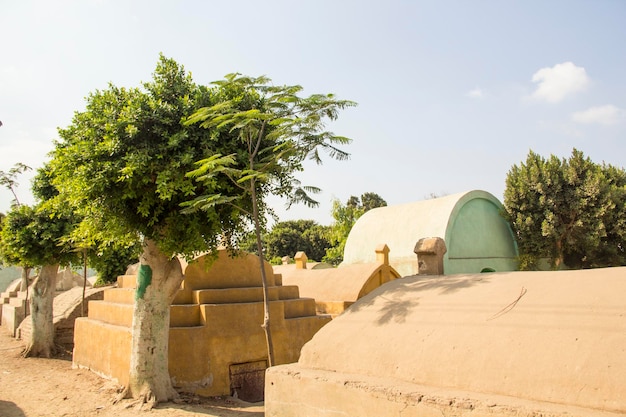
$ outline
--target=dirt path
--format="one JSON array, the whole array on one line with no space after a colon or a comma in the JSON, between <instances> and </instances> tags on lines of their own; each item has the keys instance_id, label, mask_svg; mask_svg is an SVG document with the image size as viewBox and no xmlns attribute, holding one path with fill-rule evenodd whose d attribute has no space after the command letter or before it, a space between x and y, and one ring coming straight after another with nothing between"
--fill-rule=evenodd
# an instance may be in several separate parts
<instances>
[{"instance_id":1,"label":"dirt path","mask_svg":"<svg viewBox=\"0 0 626 417\"><path fill-rule=\"evenodd\" d=\"M118 391L117 386L87 370L73 369L70 358L51 359L23 358L20 355L24 343L7 336L0 326L0 417L7 417L115 417L128 417L142 415L148 417L262 417L265 409L261 403L251 404L228 398L213 398L183 397L181 402L177 404L171 403L161 404L149 412L135 409L127 399L113 406L112 401Z\"/></svg>"}]
</instances>

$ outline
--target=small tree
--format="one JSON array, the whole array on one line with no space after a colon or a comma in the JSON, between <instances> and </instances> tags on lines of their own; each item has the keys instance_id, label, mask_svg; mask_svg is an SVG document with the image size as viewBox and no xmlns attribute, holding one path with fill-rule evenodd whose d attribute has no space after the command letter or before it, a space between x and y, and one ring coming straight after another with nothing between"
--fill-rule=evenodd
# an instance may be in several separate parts
<instances>
[{"instance_id":1,"label":"small tree","mask_svg":"<svg viewBox=\"0 0 626 417\"><path fill-rule=\"evenodd\" d=\"M70 233L73 223L70 216L53 212L41 205L34 208L22 205L14 207L6 217L2 231L3 253L7 254L20 265L41 266L41 270L33 285L33 290L29 300L30 304L31 330L30 337L23 355L27 357L32 356L49 357L55 352L53 318L53 301L55 289L57 272L60 264L68 264L76 258L76 253L67 245L62 244L64 237Z\"/></svg>"},{"instance_id":2,"label":"small tree","mask_svg":"<svg viewBox=\"0 0 626 417\"><path fill-rule=\"evenodd\" d=\"M252 221L255 227L256 242L264 293L264 318L262 326L267 339L269 367L275 364L271 332L267 280L263 264L265 259L261 236L261 232L267 207L264 203L265 196L272 194L287 198L288 205L301 202L313 207L319 205L308 193L320 191L315 187L303 187L295 177L295 173L302 170L304 161L307 157L321 164L320 150L326 150L331 157L341 160L347 159L349 155L336 146L350 143L349 139L324 130L326 120L336 120L339 110L356 105L350 101L337 99L332 95L314 95L304 98L298 96L303 87L298 86L273 86L267 77L253 78L230 73L224 80L215 82L219 89L221 99L218 104L200 109L187 122L193 124L197 123L215 132L227 131L237 137L240 145L235 152L226 156L212 155L198 162L199 168L189 174L204 184L215 181L215 175L225 175L240 191L240 195L221 194L218 201L215 197L200 196L187 203L185 212L190 213L214 208L216 203L226 203L237 207L242 216Z\"/></svg>"},{"instance_id":3,"label":"small tree","mask_svg":"<svg viewBox=\"0 0 626 417\"><path fill-rule=\"evenodd\" d=\"M2 215L2 229L0 232L0 258L3 264L18 266L21 268L21 275L20 290L26 293L28 299L28 294L29 278L30 272L35 265L29 263L22 254L24 250L14 243L21 232L25 230L31 219L32 208L28 207L22 209L22 206L14 205L8 215ZM15 213L20 212L20 215Z\"/></svg>"},{"instance_id":4,"label":"small tree","mask_svg":"<svg viewBox=\"0 0 626 417\"><path fill-rule=\"evenodd\" d=\"M332 264L337 265L343 261L343 255L347 239L350 232L356 221L366 212L374 208L387 206L387 202L382 197L375 193L369 192L363 194L360 199L355 196L351 196L343 206L339 200L334 200L331 213L334 220L330 227L328 236L331 246L326 250L326 254L323 260Z\"/></svg>"},{"instance_id":5,"label":"small tree","mask_svg":"<svg viewBox=\"0 0 626 417\"><path fill-rule=\"evenodd\" d=\"M20 203L16 191L18 185L17 178L18 175L32 169L30 167L22 163L16 163L8 172L0 171L0 185L5 186L13 194L14 198L12 202L13 205L20 206ZM25 291L28 295L29 276L32 266L20 265L22 267L21 276L20 291ZM11 254L7 253L5 261L13 265L17 265L16 259L12 259Z\"/></svg>"},{"instance_id":6,"label":"small tree","mask_svg":"<svg viewBox=\"0 0 626 417\"><path fill-rule=\"evenodd\" d=\"M23 173L32 169L32 168L22 163L16 163L8 172L0 171L0 185L4 186L12 193L14 197L13 204L20 205L20 203L16 191L17 186L19 185L17 181L17 175Z\"/></svg>"},{"instance_id":7,"label":"small tree","mask_svg":"<svg viewBox=\"0 0 626 417\"><path fill-rule=\"evenodd\" d=\"M526 163L513 166L507 175L505 194L505 214L517 235L522 269L536 268L538 258L548 258L555 269L565 264L572 268L623 265L626 261L624 250L626 233L623 227L626 217L625 205L626 176L623 170L607 165L595 164L581 152L575 149L569 159L560 159L555 156L545 159L530 150Z\"/></svg>"}]
</instances>

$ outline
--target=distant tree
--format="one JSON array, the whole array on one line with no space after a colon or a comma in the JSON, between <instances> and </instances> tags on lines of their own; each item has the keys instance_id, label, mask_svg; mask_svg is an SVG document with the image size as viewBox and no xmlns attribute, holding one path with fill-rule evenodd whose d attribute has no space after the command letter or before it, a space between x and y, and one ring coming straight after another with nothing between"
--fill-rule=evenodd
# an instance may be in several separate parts
<instances>
[{"instance_id":1,"label":"distant tree","mask_svg":"<svg viewBox=\"0 0 626 417\"><path fill-rule=\"evenodd\" d=\"M89 250L89 265L97 271L97 284L108 284L116 282L118 276L123 275L130 265L137 263L142 248L139 239L133 244L126 244L122 241L118 242L103 242L94 250Z\"/></svg>"},{"instance_id":2,"label":"distant tree","mask_svg":"<svg viewBox=\"0 0 626 417\"><path fill-rule=\"evenodd\" d=\"M293 257L298 251L304 251L307 255L308 259L320 262L325 255L326 250L329 246L329 242L327 238L328 230L328 226L322 226L312 220L295 220L276 223L269 233L265 234L262 238L267 258L271 260L280 259L285 256Z\"/></svg>"},{"instance_id":3,"label":"distant tree","mask_svg":"<svg viewBox=\"0 0 626 417\"><path fill-rule=\"evenodd\" d=\"M0 170L0 185L4 186L12 193L14 197L13 204L20 205L20 203L16 191L17 186L19 185L17 181L17 175L23 173L32 169L32 168L22 163L16 163L13 168L6 172Z\"/></svg>"},{"instance_id":4,"label":"distant tree","mask_svg":"<svg viewBox=\"0 0 626 417\"><path fill-rule=\"evenodd\" d=\"M0 171L0 184L9 190L13 194L14 198L12 205L21 206L17 195L16 189L18 185L17 178L18 175L32 169L28 166L22 163L16 163L8 172ZM28 293L29 277L32 267L23 265L19 265L22 267L21 276L20 291ZM12 259L12 254L7 253L3 260L12 265L16 265L15 259Z\"/></svg>"},{"instance_id":5,"label":"distant tree","mask_svg":"<svg viewBox=\"0 0 626 417\"><path fill-rule=\"evenodd\" d=\"M387 203L382 197L375 193L367 192L361 195L361 205L360 205L364 212L366 212L374 208L382 207L387 206Z\"/></svg>"},{"instance_id":6,"label":"distant tree","mask_svg":"<svg viewBox=\"0 0 626 417\"><path fill-rule=\"evenodd\" d=\"M228 179L215 178L210 182L196 182L185 174L195 168L194 162L212 154L236 152L238 146L228 132L211 131L182 123L198 108L216 103L213 91L195 84L180 64L161 55L151 81L143 84L143 88L119 88L113 85L89 95L85 110L75 114L70 126L59 130L61 141L56 144L51 164L55 172L53 182L63 198L67 199L83 218L80 235L103 241L129 236L143 237L133 315L129 384L124 393L150 406L177 397L168 372L168 352L170 305L184 278L177 254L190 258L202 251L215 255L220 244L233 245L228 240L239 227L239 221L231 206L220 205L195 213L181 214L181 204L194 196L210 196L236 191Z\"/></svg>"},{"instance_id":7,"label":"distant tree","mask_svg":"<svg viewBox=\"0 0 626 417\"><path fill-rule=\"evenodd\" d=\"M370 192L362 194L360 199L355 196L351 196L347 201L345 205L342 205L339 200L334 200L331 213L334 220L330 227L328 235L330 244L323 259L326 262L337 265L343 261L343 256L346 242L349 234L356 221L366 212L374 208L387 206L387 202L382 197L375 193Z\"/></svg>"},{"instance_id":8,"label":"distant tree","mask_svg":"<svg viewBox=\"0 0 626 417\"><path fill-rule=\"evenodd\" d=\"M432 199L440 198L445 196L448 195L448 194L444 192L442 193L430 192L430 193L424 196L424 198L425 200Z\"/></svg>"},{"instance_id":9,"label":"distant tree","mask_svg":"<svg viewBox=\"0 0 626 417\"><path fill-rule=\"evenodd\" d=\"M581 268L622 265L626 264L626 228L626 175L624 170L608 165L594 163L575 148L569 159L560 159L554 155L546 159L531 151L525 163L513 166L507 175L504 197L505 214L517 236L520 253L520 269L535 269L539 258L548 258L555 269L566 265L572 268Z\"/></svg>"},{"instance_id":10,"label":"distant tree","mask_svg":"<svg viewBox=\"0 0 626 417\"><path fill-rule=\"evenodd\" d=\"M20 291L25 292L28 299L28 290L30 271L37 265L31 264L22 254L24 249L15 244L16 237L15 232L19 233L25 229L30 221L32 216L32 208L26 207L20 210L21 206L15 204L7 215L2 214L2 226L0 230L0 258L3 264L20 267L21 271ZM21 211L21 215L16 213Z\"/></svg>"},{"instance_id":11,"label":"distant tree","mask_svg":"<svg viewBox=\"0 0 626 417\"><path fill-rule=\"evenodd\" d=\"M224 80L215 82L222 96L221 102L213 106L200 109L190 118L189 123L197 123L216 132L224 130L236 135L239 140L239 148L234 152L225 156L211 155L197 163L201 167L189 174L202 182L212 182L215 175L225 175L244 193L233 195L228 194L220 195L219 202L231 204L239 209L242 216L254 225L264 293L264 318L262 326L266 334L269 366L274 364L267 280L265 275L263 246L261 238L264 217L268 209L265 203L266 196L272 194L287 198L289 205L301 202L313 207L319 204L309 195L319 190L315 187L303 187L294 174L302 171L304 159L309 158L321 164L320 151L326 151L329 156L340 160L348 158L348 154L337 147L349 143L350 139L325 131L325 121L337 119L340 110L356 104L346 100L338 100L331 94L326 95L316 94L306 97L297 96L302 90L301 86L274 86L267 77L254 78L230 73ZM218 202L218 197L201 196L191 201L187 206L188 213L212 207Z\"/></svg>"}]
</instances>

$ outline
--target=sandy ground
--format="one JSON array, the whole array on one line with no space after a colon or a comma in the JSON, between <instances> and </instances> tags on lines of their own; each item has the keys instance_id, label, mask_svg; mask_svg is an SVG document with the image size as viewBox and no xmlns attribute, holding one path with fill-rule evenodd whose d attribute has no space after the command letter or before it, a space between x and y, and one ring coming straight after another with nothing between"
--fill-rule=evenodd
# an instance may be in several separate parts
<instances>
[{"instance_id":1,"label":"sandy ground","mask_svg":"<svg viewBox=\"0 0 626 417\"><path fill-rule=\"evenodd\" d=\"M87 370L72 368L71 358L67 354L55 359L23 358L19 355L23 347L23 343L8 336L0 326L0 417L85 417L89 416L116 417L144 416L149 417L206 417L210 416L229 417L263 417L265 408L262 403L251 404L230 398L202 398L190 396L182 396L180 402L160 404L150 411L137 410L128 399L113 405L113 400L118 393L119 387Z\"/></svg>"}]
</instances>

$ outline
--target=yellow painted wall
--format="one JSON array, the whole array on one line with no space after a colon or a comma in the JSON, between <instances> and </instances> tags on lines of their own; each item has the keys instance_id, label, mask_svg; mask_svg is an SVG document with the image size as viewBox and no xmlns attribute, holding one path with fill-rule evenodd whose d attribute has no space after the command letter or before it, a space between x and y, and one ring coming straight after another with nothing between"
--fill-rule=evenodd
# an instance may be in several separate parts
<instances>
[{"instance_id":1,"label":"yellow painted wall","mask_svg":"<svg viewBox=\"0 0 626 417\"><path fill-rule=\"evenodd\" d=\"M264 330L260 327L263 320L263 298L258 257L249 254L233 258L225 251L220 251L217 259L202 258L187 267L184 281L171 309L169 345L169 370L175 388L205 396L231 395L229 365L268 360ZM77 320L74 338L74 364L115 380L122 385L128 384L131 338L134 277L124 276L117 281L120 288L107 290L103 301L90 303L89 317ZM315 300L300 297L296 286L271 286L270 291L271 326L277 365L298 361L301 348L319 329L330 321L330 316L315 314ZM264 264L271 284L276 282L269 264Z\"/></svg>"}]
</instances>

